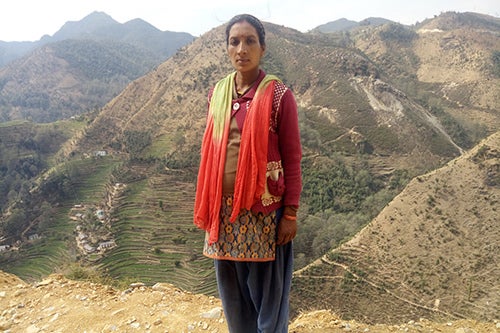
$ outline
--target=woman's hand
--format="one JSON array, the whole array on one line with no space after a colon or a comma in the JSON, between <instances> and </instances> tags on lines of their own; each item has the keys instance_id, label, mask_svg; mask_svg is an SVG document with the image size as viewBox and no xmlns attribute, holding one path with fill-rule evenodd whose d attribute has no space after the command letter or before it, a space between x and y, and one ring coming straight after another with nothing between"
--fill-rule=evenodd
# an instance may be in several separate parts
<instances>
[{"instance_id":1,"label":"woman's hand","mask_svg":"<svg viewBox=\"0 0 500 333\"><path fill-rule=\"evenodd\" d=\"M282 217L280 221L278 226L278 230L277 245L283 245L291 241L295 238L297 231L297 223L296 219L294 220L290 220L285 217Z\"/></svg>"},{"instance_id":2,"label":"woman's hand","mask_svg":"<svg viewBox=\"0 0 500 333\"><path fill-rule=\"evenodd\" d=\"M278 225L277 245L282 245L286 244L294 239L296 235L297 231L297 216L296 218L297 208L290 206L285 206L284 208L283 215Z\"/></svg>"}]
</instances>

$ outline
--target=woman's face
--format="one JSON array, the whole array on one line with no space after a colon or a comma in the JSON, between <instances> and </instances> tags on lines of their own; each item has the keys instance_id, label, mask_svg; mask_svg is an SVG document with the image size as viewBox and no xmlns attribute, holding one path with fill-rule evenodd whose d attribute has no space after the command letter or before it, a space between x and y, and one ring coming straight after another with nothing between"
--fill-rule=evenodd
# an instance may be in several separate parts
<instances>
[{"instance_id":1,"label":"woman's face","mask_svg":"<svg viewBox=\"0 0 500 333\"><path fill-rule=\"evenodd\" d=\"M242 73L255 71L259 69L260 60L264 54L265 46L260 44L258 35L256 30L250 23L243 21L234 24L230 29L227 50L229 57L233 66L237 71Z\"/></svg>"}]
</instances>

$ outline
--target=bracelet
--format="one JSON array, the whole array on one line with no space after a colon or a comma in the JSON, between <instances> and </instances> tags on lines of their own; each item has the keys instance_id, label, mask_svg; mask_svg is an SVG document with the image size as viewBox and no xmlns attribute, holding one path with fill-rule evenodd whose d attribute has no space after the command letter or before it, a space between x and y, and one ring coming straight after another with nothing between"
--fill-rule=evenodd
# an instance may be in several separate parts
<instances>
[{"instance_id":1,"label":"bracelet","mask_svg":"<svg viewBox=\"0 0 500 333\"><path fill-rule=\"evenodd\" d=\"M283 219L284 218L287 220L292 221L296 221L297 219L297 217L295 216L287 215L283 215Z\"/></svg>"}]
</instances>

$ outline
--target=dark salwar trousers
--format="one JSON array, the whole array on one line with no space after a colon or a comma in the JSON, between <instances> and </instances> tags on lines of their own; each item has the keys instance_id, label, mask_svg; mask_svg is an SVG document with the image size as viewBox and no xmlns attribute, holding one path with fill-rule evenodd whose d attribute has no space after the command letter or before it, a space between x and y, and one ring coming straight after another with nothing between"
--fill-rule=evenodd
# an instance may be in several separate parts
<instances>
[{"instance_id":1,"label":"dark salwar trousers","mask_svg":"<svg viewBox=\"0 0 500 333\"><path fill-rule=\"evenodd\" d=\"M230 333L287 333L289 316L289 297L293 268L293 246L290 242L282 246L277 246L275 260L267 262L242 262L226 260L215 260L215 268L219 292Z\"/></svg>"}]
</instances>

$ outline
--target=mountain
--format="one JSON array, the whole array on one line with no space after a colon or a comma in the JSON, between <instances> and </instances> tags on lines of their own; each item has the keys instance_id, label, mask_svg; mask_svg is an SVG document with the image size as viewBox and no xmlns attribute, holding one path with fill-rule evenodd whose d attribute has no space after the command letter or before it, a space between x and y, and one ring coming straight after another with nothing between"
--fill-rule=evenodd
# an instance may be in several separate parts
<instances>
[{"instance_id":1,"label":"mountain","mask_svg":"<svg viewBox=\"0 0 500 333\"><path fill-rule=\"evenodd\" d=\"M34 47L34 42L10 42L0 41L0 68L4 66L10 62L21 57L31 51Z\"/></svg>"},{"instance_id":2,"label":"mountain","mask_svg":"<svg viewBox=\"0 0 500 333\"><path fill-rule=\"evenodd\" d=\"M27 53L20 59L12 60L0 70L0 121L23 119L38 122L50 122L80 114L101 107L119 93L128 83L153 69L183 46L195 39L187 33L163 32L142 20L136 19L121 25L105 13L94 12L80 21L67 23L52 37L46 36L36 43L32 43L32 51L28 48L26 43L13 43L12 46L22 46ZM7 48L4 55L10 54Z\"/></svg>"},{"instance_id":3,"label":"mountain","mask_svg":"<svg viewBox=\"0 0 500 333\"><path fill-rule=\"evenodd\" d=\"M293 89L299 100L303 140L308 155L321 157L335 153L350 155L362 153L370 167L393 174L395 170L412 170L409 174L414 175L433 169L471 147L487 134L498 130L498 77L493 70L492 59L499 40L494 31L461 29L456 31L453 39L447 33L429 34L422 30L417 31L395 24L373 28L370 34L361 33L351 36L348 42L334 34L304 34L269 24L269 46L264 68L284 77L287 84ZM220 28L209 32L150 73L131 84L116 98L105 106L97 118L86 130L86 137L66 152L79 153L98 148L134 153L128 146L123 133L134 131L151 135L152 140L163 144L139 152L139 157L161 158L177 149L183 149L182 158L194 158L204 122L203 100L209 87L230 68L224 59L222 32ZM455 41L471 39L466 49L451 47ZM182 139L183 144L176 147L176 140ZM305 159L313 166L317 161ZM446 60L457 57L454 62Z\"/></svg>"},{"instance_id":4,"label":"mountain","mask_svg":"<svg viewBox=\"0 0 500 333\"><path fill-rule=\"evenodd\" d=\"M41 39L45 43L71 39L77 39L108 40L127 43L144 50L147 50L159 56L164 60L175 53L178 49L195 39L192 35L182 32L161 31L143 20L138 18L121 24L117 22L104 12L93 12L79 21L67 22L51 37L46 36Z\"/></svg>"},{"instance_id":5,"label":"mountain","mask_svg":"<svg viewBox=\"0 0 500 333\"><path fill-rule=\"evenodd\" d=\"M78 21L70 21L64 24L53 36L45 35L38 41L30 42L26 41L20 42L8 42L0 41L0 68L15 60L24 56L33 50L46 44L69 39L99 40L100 41L112 40L116 42L124 42L156 54L164 60L173 54L180 48L193 40L193 36L184 32L161 31L150 24L139 18L126 22L122 24L116 21L106 13L95 11Z\"/></svg>"},{"instance_id":6,"label":"mountain","mask_svg":"<svg viewBox=\"0 0 500 333\"><path fill-rule=\"evenodd\" d=\"M82 37L86 39L90 36L94 36L96 35L101 38L106 34L106 30L121 26L121 25L105 13L95 11L79 21L74 21L66 22L52 37L48 36L44 36L41 40L50 40L51 42L61 40Z\"/></svg>"},{"instance_id":7,"label":"mountain","mask_svg":"<svg viewBox=\"0 0 500 333\"><path fill-rule=\"evenodd\" d=\"M360 27L364 27L371 26L371 27L386 24L394 23L393 21L382 18L375 17L371 17L363 20L359 22L350 20L343 18L320 25L310 31L315 32L329 33L334 32L347 31L355 29Z\"/></svg>"},{"instance_id":8,"label":"mountain","mask_svg":"<svg viewBox=\"0 0 500 333\"><path fill-rule=\"evenodd\" d=\"M418 28L437 29L447 31L458 29L463 29L468 27L474 29L483 29L487 31L498 31L500 23L500 18L478 13L470 12L461 13L453 12L446 12L431 19L427 19L417 25Z\"/></svg>"},{"instance_id":9,"label":"mountain","mask_svg":"<svg viewBox=\"0 0 500 333\"><path fill-rule=\"evenodd\" d=\"M479 149L478 144L499 131L499 83L498 60L499 40L494 18L475 19L474 15L450 13L434 19L452 22L435 31L433 19L418 27L409 27L393 23L353 30L349 33L305 33L266 22L267 52L263 65L264 69L281 77L297 97L303 148L304 188L299 212L300 230L295 242L297 273L293 308L297 313L314 305L312 298L305 297L309 289L317 303L334 308L337 299L351 289L353 299L338 308L343 317L362 316L352 308L364 303L356 292L357 276L368 276L366 282L383 281L385 274L392 277L415 262L405 259L405 253L427 259L430 244L421 239L417 245L410 236L420 228L421 221L408 220L408 235L401 239L401 268L393 265L388 273L381 267L365 267L364 262L386 263L386 257L360 258L360 265L345 273L342 288L313 282L327 280L339 269L335 266L320 276L301 278L301 274L312 275L316 268L308 265L352 238L379 215L407 185L416 182L430 172ZM102 108L66 123L73 125L73 136L60 145L61 149L47 160L47 167L26 181L2 164L0 172L12 182L3 185L12 195L3 206L0 220L2 244L12 246L0 254L0 268L31 280L58 271L69 271L74 264L94 270L113 281L139 280L147 284L167 282L193 292L216 295L212 262L200 255L204 234L192 225L192 209L201 138L205 124L207 91L231 69L225 51L224 26L211 30L144 75L136 79ZM425 273L431 268L428 260L422 260L422 278L413 270L406 270L408 294L401 294L395 286L382 286L392 293L385 303L367 288L367 298L379 305L379 313L368 307L363 321L394 321L413 314L432 315L424 310L431 298L440 299L438 315L490 317L490 309L470 310L462 300L451 304L448 299L461 300L463 289L455 287L443 299L440 288L428 287ZM455 240L444 231L432 235L435 244L448 243L450 248L438 262L465 269L463 277L471 277L476 266L456 264L452 253L463 253L461 246L470 240L460 228ZM416 202L418 215L437 218L451 216L437 201L445 184L432 185ZM486 194L488 200L477 200L474 212L484 214L485 221L495 220L494 197ZM0 148L14 158L26 152L17 145L1 141ZM376 244L382 249L367 252L376 255L392 244L385 238ZM480 305L488 298L478 298L471 292L470 300ZM486 261L484 270L494 270L493 261ZM468 208L468 196L456 201ZM333 254L328 260L347 265ZM465 175L471 177L484 175L479 171ZM317 287L330 292L326 295L317 293ZM492 293L484 283L484 293ZM402 297L401 306L394 300ZM24 169L31 170L27 160Z\"/></svg>"},{"instance_id":10,"label":"mountain","mask_svg":"<svg viewBox=\"0 0 500 333\"><path fill-rule=\"evenodd\" d=\"M67 39L42 46L23 58L14 61L0 70L0 121L4 122L10 120L25 119L37 122L48 123L78 115L96 108L100 108L120 92L128 83L152 69L161 59L149 51L123 42Z\"/></svg>"}]
</instances>

